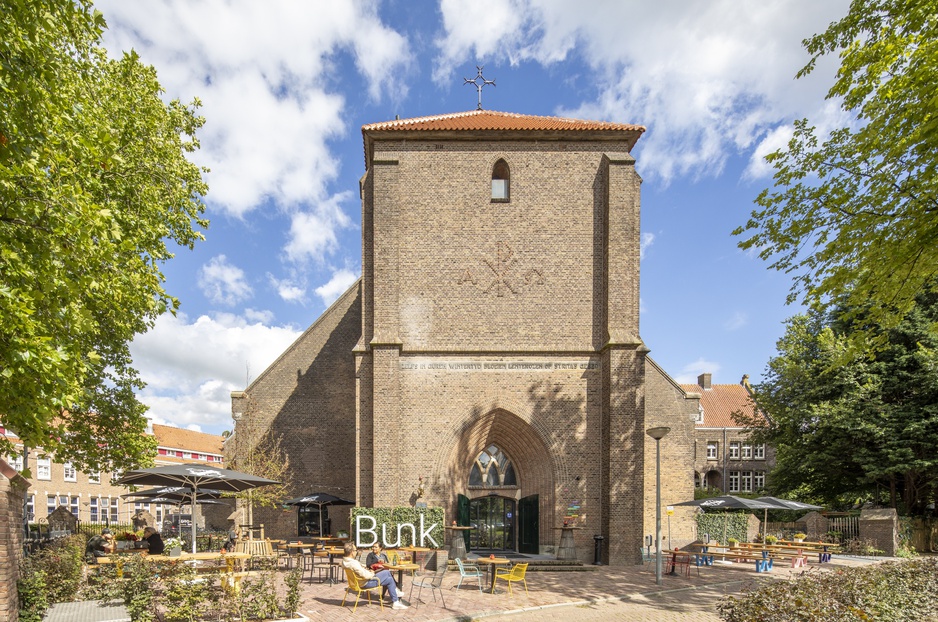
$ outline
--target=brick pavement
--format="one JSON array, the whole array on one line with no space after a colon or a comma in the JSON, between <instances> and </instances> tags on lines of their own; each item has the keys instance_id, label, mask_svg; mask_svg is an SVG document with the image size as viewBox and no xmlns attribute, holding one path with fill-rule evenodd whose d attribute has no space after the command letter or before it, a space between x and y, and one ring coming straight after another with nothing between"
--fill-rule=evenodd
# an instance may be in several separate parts
<instances>
[{"instance_id":1,"label":"brick pavement","mask_svg":"<svg viewBox=\"0 0 938 622\"><path fill-rule=\"evenodd\" d=\"M386 606L383 612L377 604L360 603L354 615L347 601L345 608L340 607L346 586L304 582L301 611L312 620L356 620L360 622L376 622L393 619L420 622L466 622L483 619L487 622L548 622L555 621L588 622L612 619L665 622L693 619L698 622L719 621L714 605L726 594L739 593L761 580L779 580L804 571L778 566L770 573L755 573L752 564L731 564L700 569L700 576L693 567L690 576L663 576L663 586L655 585L654 564L631 567L605 567L583 572L528 572L528 595L522 588L514 590L514 595L479 593L477 588L464 583L460 590L451 589L458 581L458 573L447 573L443 586L445 609L437 596L436 604L426 588L419 602L415 595L409 610L395 611ZM870 562L841 558L820 568L824 570ZM405 577L404 598L410 595L410 579ZM809 572L820 567L816 564L811 564Z\"/></svg>"}]
</instances>

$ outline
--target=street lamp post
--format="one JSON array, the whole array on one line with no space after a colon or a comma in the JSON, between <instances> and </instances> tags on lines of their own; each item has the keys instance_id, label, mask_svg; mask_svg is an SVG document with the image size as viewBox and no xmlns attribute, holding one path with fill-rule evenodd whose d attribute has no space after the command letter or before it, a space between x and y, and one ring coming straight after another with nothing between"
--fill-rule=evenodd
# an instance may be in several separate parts
<instances>
[{"instance_id":1,"label":"street lamp post","mask_svg":"<svg viewBox=\"0 0 938 622\"><path fill-rule=\"evenodd\" d=\"M655 427L647 430L646 434L655 439L656 443L656 563L656 585L662 585L662 565L661 542L662 529L661 514L661 480L660 476L661 472L660 457L660 440L670 431L670 427Z\"/></svg>"}]
</instances>

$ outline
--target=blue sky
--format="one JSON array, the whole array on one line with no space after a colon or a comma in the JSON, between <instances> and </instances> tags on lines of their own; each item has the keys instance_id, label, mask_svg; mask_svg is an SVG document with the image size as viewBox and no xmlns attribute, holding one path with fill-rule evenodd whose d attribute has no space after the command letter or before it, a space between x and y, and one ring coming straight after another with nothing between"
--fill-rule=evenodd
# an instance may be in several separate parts
<instances>
[{"instance_id":1,"label":"blue sky","mask_svg":"<svg viewBox=\"0 0 938 622\"><path fill-rule=\"evenodd\" d=\"M800 309L784 305L791 279L767 269L767 263L739 249L731 231L747 220L757 194L772 182L761 156L786 143L794 118L808 117L822 129L844 122L836 102L824 100L836 66L827 60L808 79L793 79L808 58L800 42L845 14L847 0L659 2L539 0L292 2L129 2L111 0L96 3L110 25L104 41L113 56L131 48L156 69L168 98L200 99L206 122L194 160L210 168L206 240L193 251L182 249L164 269L168 291L182 301L179 315L163 317L131 346L135 362L148 386L140 395L154 422L218 433L231 427L229 394L257 376L361 274L361 238L358 181L364 170L361 125L385 120L474 110L477 91L463 80L475 78L477 64L497 86L483 89L483 107L492 110L641 124L648 128L633 152L642 178L642 225L641 334L654 359L679 382L693 382L699 373L712 372L715 383L737 383L745 373L758 382L789 317Z\"/></svg>"}]
</instances>

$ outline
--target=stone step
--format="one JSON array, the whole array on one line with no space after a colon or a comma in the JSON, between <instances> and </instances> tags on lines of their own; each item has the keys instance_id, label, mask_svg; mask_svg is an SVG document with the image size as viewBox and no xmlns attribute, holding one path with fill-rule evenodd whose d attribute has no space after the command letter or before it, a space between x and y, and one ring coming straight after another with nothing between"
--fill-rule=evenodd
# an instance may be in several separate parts
<instances>
[{"instance_id":1,"label":"stone step","mask_svg":"<svg viewBox=\"0 0 938 622\"><path fill-rule=\"evenodd\" d=\"M555 560L526 560L520 559L512 561L521 562L527 561L528 565L528 572L591 572L599 569L599 566L591 565L587 565L577 561ZM448 570L458 572L458 568L454 562L450 560L448 563Z\"/></svg>"}]
</instances>

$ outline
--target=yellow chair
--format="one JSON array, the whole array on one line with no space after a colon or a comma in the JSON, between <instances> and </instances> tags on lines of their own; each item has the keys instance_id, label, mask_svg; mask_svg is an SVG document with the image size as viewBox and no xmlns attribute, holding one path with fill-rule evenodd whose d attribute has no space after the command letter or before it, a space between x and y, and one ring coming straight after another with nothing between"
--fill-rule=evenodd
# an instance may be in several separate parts
<instances>
[{"instance_id":1,"label":"yellow chair","mask_svg":"<svg viewBox=\"0 0 938 622\"><path fill-rule=\"evenodd\" d=\"M515 581L521 581L524 586L526 594L528 594L525 578L525 574L528 567L528 563L518 563L508 569L497 569L495 575L496 583L498 579L505 580L508 584L508 591L510 596L512 593L511 583Z\"/></svg>"},{"instance_id":2,"label":"yellow chair","mask_svg":"<svg viewBox=\"0 0 938 622\"><path fill-rule=\"evenodd\" d=\"M356 600L353 609L353 614L357 608L357 605L363 592L367 594L369 604L371 604L371 595L374 590L379 590L376 594L378 602L380 603L382 612L384 609L384 603L380 593L381 585L377 585L372 587L362 587L367 581L360 580L358 576L349 568L345 568L347 579L347 588L341 605L344 607L348 594L353 591L356 593Z\"/></svg>"}]
</instances>

